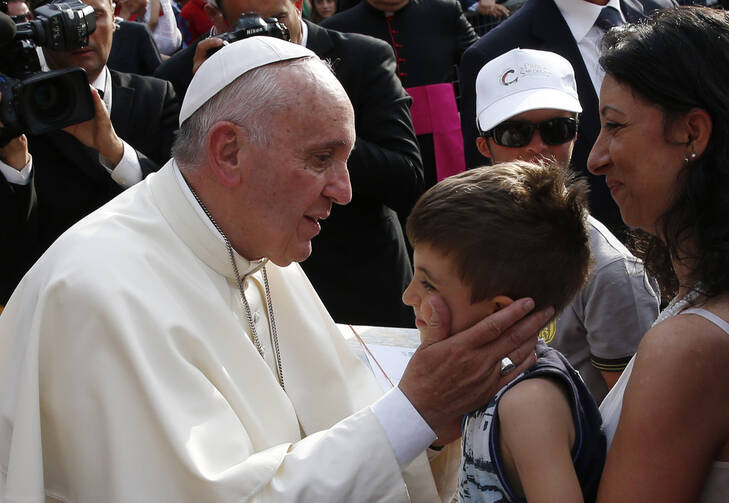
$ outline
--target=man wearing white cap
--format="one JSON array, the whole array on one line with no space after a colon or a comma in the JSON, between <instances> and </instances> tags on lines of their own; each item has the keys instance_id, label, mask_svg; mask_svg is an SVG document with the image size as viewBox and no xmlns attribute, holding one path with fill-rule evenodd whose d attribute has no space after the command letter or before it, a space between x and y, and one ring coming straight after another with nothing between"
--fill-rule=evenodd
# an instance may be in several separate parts
<instances>
[{"instance_id":1,"label":"man wearing white cap","mask_svg":"<svg viewBox=\"0 0 729 503\"><path fill-rule=\"evenodd\" d=\"M591 214L621 238L625 237L626 228L603 180L587 171L587 158L600 130L599 95L603 74L598 61L600 42L607 29L625 22L637 22L655 10L675 6L676 0L527 0L521 8L471 46L463 55L460 65L461 101L461 120L467 169L482 165L484 160L473 144L477 134L475 122L475 82L478 71L489 61L511 49L519 47L554 52L566 58L573 67L577 83L578 94L583 111L581 116L580 134L575 144L572 163L572 169L586 178L590 186L589 201Z\"/></svg>"},{"instance_id":2,"label":"man wearing white cap","mask_svg":"<svg viewBox=\"0 0 729 503\"><path fill-rule=\"evenodd\" d=\"M468 331L448 337L442 330L451 323L439 297L430 301L436 315L427 315L435 342L416 351L399 385L383 396L368 369L352 354L298 264L311 253L311 241L334 204L345 204L352 198L346 163L354 142L354 113L343 89L329 69L306 48L268 37L253 37L224 47L201 66L184 99L173 159L158 172L87 217L59 238L22 281L0 318L0 502L86 501L151 502L335 501L448 502L454 488L458 445L449 443L457 437L462 414L486 403L507 378L499 377L500 359L508 354L520 370L531 364L536 332L554 312L546 310L524 317L534 304L525 298ZM305 124L310 126L308 135L295 134Z\"/></svg>"},{"instance_id":3,"label":"man wearing white cap","mask_svg":"<svg viewBox=\"0 0 729 503\"><path fill-rule=\"evenodd\" d=\"M563 353L580 373L598 404L618 378L637 348L640 340L657 316L659 303L657 284L646 275L643 266L601 222L589 215L590 244L594 262L588 281L568 307L540 333L540 337ZM497 163L519 159L529 161L549 158L568 170L577 135L579 114L582 110L578 97L573 69L566 59L554 53L528 49L514 49L488 62L479 72L476 81L476 119L479 136L475 142L481 154Z\"/></svg>"}]
</instances>

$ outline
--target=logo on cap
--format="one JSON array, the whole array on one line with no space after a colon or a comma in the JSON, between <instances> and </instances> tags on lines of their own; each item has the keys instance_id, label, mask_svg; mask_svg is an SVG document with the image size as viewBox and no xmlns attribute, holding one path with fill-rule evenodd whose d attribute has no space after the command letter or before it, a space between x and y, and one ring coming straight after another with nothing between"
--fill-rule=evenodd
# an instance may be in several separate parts
<instances>
[{"instance_id":1,"label":"logo on cap","mask_svg":"<svg viewBox=\"0 0 729 503\"><path fill-rule=\"evenodd\" d=\"M510 74L514 74L516 73L514 69L509 69L502 75L501 79L501 83L505 86L507 86L515 83L518 81L518 77L516 76L512 78L509 80L506 79L509 78Z\"/></svg>"}]
</instances>

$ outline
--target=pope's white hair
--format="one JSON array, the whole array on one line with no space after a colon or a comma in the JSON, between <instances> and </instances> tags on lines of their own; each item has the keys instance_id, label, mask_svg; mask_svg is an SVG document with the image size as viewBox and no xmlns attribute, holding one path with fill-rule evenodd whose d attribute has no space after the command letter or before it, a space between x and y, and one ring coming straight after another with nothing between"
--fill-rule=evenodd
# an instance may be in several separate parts
<instances>
[{"instance_id":1,"label":"pope's white hair","mask_svg":"<svg viewBox=\"0 0 729 503\"><path fill-rule=\"evenodd\" d=\"M172 154L181 168L196 168L202 166L205 158L207 135L214 124L223 121L230 121L242 127L247 133L249 141L262 145L268 145L270 141L270 119L279 111L286 109L294 109L293 104L299 99L296 92L292 92L292 87L279 85L286 79L290 79L292 75L287 69L296 66L318 65L324 63L317 58L307 57L266 65L247 72L225 87L198 109L181 125L172 148Z\"/></svg>"}]
</instances>

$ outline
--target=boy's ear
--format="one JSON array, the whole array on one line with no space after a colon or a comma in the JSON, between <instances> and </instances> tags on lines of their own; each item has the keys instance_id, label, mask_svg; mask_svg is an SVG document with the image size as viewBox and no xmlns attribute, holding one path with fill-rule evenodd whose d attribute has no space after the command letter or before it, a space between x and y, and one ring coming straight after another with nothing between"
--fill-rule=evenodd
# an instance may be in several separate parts
<instances>
[{"instance_id":1,"label":"boy's ear","mask_svg":"<svg viewBox=\"0 0 729 503\"><path fill-rule=\"evenodd\" d=\"M508 306L514 302L514 300L507 296L501 295L493 297L491 301L494 306L494 312L498 311Z\"/></svg>"}]
</instances>

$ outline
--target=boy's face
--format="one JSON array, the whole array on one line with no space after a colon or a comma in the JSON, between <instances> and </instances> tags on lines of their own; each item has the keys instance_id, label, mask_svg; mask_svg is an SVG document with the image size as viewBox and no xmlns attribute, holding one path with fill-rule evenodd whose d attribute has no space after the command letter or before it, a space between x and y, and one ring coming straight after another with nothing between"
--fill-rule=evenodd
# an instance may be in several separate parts
<instances>
[{"instance_id":1,"label":"boy's face","mask_svg":"<svg viewBox=\"0 0 729 503\"><path fill-rule=\"evenodd\" d=\"M402 299L405 304L413 307L416 319L416 326L422 333L427 325L423 314L431 311L426 306L428 296L436 292L441 296L449 308L452 318L450 334L454 334L472 326L479 321L496 310L497 305L493 299L487 299L475 303L471 303L471 287L461 281L452 263L451 259L427 244L421 244L414 247L414 262L415 270L413 278L403 294Z\"/></svg>"},{"instance_id":2,"label":"boy's face","mask_svg":"<svg viewBox=\"0 0 729 503\"><path fill-rule=\"evenodd\" d=\"M476 139L478 148L482 155L490 158L494 164L516 160L522 160L530 162L534 162L547 159L552 160L566 169L569 165L576 136L565 143L554 145L545 143L539 130L535 130L530 142L522 147L510 147L499 145L491 138L480 137ZM518 121L536 124L558 118L576 116L573 112L554 109L538 109L525 112L511 117L508 121Z\"/></svg>"}]
</instances>

